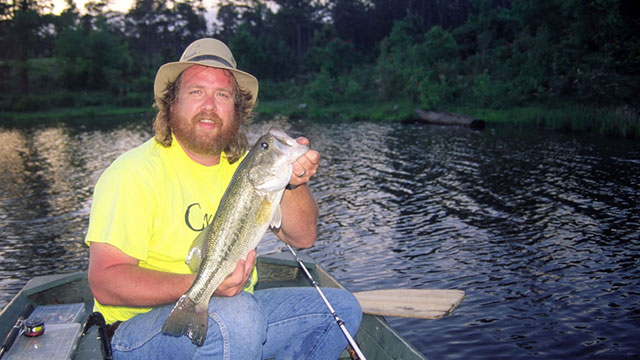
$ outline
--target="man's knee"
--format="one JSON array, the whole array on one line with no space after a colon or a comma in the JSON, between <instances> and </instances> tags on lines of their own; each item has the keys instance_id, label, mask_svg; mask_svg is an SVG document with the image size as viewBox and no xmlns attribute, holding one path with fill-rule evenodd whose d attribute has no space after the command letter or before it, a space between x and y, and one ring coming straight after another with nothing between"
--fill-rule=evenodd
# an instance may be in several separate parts
<instances>
[{"instance_id":1,"label":"man's knee","mask_svg":"<svg viewBox=\"0 0 640 360\"><path fill-rule=\"evenodd\" d=\"M357 330L361 321L362 315L361 307L358 301L354 295L348 291L340 289L327 289L328 293L327 296L332 302L337 314L341 317L349 329L353 331Z\"/></svg>"},{"instance_id":2,"label":"man's knee","mask_svg":"<svg viewBox=\"0 0 640 360\"><path fill-rule=\"evenodd\" d=\"M230 298L224 298L212 297L209 308L210 315L209 327L217 326L223 335L223 337L227 337L232 349L236 346L242 346L247 347L249 344L256 349L260 349L266 338L266 331L267 325L266 320L260 309L254 296L243 291L241 294Z\"/></svg>"}]
</instances>

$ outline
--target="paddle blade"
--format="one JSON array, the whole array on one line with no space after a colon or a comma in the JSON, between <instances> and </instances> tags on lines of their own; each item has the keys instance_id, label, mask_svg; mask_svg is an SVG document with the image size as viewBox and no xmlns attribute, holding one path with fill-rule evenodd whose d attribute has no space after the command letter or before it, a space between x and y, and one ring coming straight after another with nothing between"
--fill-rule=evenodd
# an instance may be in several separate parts
<instances>
[{"instance_id":1,"label":"paddle blade","mask_svg":"<svg viewBox=\"0 0 640 360\"><path fill-rule=\"evenodd\" d=\"M439 319L451 313L460 303L466 294L461 290L421 289L385 289L381 290L364 291L354 293L360 304L364 313L368 314L385 316L430 319Z\"/></svg>"}]
</instances>

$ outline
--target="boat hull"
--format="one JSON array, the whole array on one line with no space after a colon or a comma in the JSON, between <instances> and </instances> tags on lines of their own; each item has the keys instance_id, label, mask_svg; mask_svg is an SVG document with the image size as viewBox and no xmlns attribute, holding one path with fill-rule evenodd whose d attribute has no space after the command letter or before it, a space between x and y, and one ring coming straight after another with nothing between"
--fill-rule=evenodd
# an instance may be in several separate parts
<instances>
[{"instance_id":1,"label":"boat hull","mask_svg":"<svg viewBox=\"0 0 640 360\"><path fill-rule=\"evenodd\" d=\"M37 277L29 281L23 288L0 313L0 339L4 339L17 319L23 308L29 303L35 306L42 305L84 303L85 307L85 318L92 311L93 299L85 272ZM411 360L427 360L424 356L389 326L382 317L364 314L356 339L367 359L374 360L406 359ZM296 262L292 260L290 254L284 253L259 257L257 261L259 281L255 289L292 286L311 286ZM88 334L80 339L71 359L102 359L102 355L97 337L97 328L93 327ZM341 284L313 262L303 257L305 264L314 277L322 287L330 287L343 288ZM349 359L349 354L345 351L339 359Z\"/></svg>"}]
</instances>

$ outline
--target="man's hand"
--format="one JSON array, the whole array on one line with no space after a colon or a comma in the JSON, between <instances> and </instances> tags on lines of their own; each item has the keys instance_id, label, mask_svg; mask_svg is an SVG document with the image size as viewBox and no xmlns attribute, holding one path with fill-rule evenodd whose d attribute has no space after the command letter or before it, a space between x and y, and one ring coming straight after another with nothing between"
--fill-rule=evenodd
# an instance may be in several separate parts
<instances>
[{"instance_id":1,"label":"man's hand","mask_svg":"<svg viewBox=\"0 0 640 360\"><path fill-rule=\"evenodd\" d=\"M252 273L257 254L256 250L251 250L245 260L239 260L232 274L229 275L219 286L214 293L215 296L224 297L222 296L231 297L240 294Z\"/></svg>"},{"instance_id":2,"label":"man's hand","mask_svg":"<svg viewBox=\"0 0 640 360\"><path fill-rule=\"evenodd\" d=\"M293 185L299 185L307 183L310 179L310 178L316 174L321 158L319 152L312 150L308 150L293 163L293 172L289 183ZM305 145L309 145L309 140L303 136L296 139L299 144Z\"/></svg>"},{"instance_id":3,"label":"man's hand","mask_svg":"<svg viewBox=\"0 0 640 360\"><path fill-rule=\"evenodd\" d=\"M282 240L290 245L299 248L308 248L315 242L317 235L318 208L309 188L306 184L317 172L321 159L319 152L312 150L308 150L293 163L293 171L289 183L296 186L295 190L289 190L285 191L281 202L282 220L280 228L274 230L275 234ZM299 144L305 145L309 144L309 140L303 136L296 139Z\"/></svg>"}]
</instances>

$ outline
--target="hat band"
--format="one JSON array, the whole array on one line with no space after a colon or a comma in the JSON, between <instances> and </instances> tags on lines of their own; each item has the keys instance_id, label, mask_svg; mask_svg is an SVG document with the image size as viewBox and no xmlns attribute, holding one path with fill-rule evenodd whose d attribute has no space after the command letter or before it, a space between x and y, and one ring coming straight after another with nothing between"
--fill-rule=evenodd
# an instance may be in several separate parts
<instances>
[{"instance_id":1,"label":"hat band","mask_svg":"<svg viewBox=\"0 0 640 360\"><path fill-rule=\"evenodd\" d=\"M221 57L213 55L200 55L187 60L185 61L196 62L208 60L211 60L219 62L228 67L236 69L235 68L235 66L231 65L228 61Z\"/></svg>"}]
</instances>

